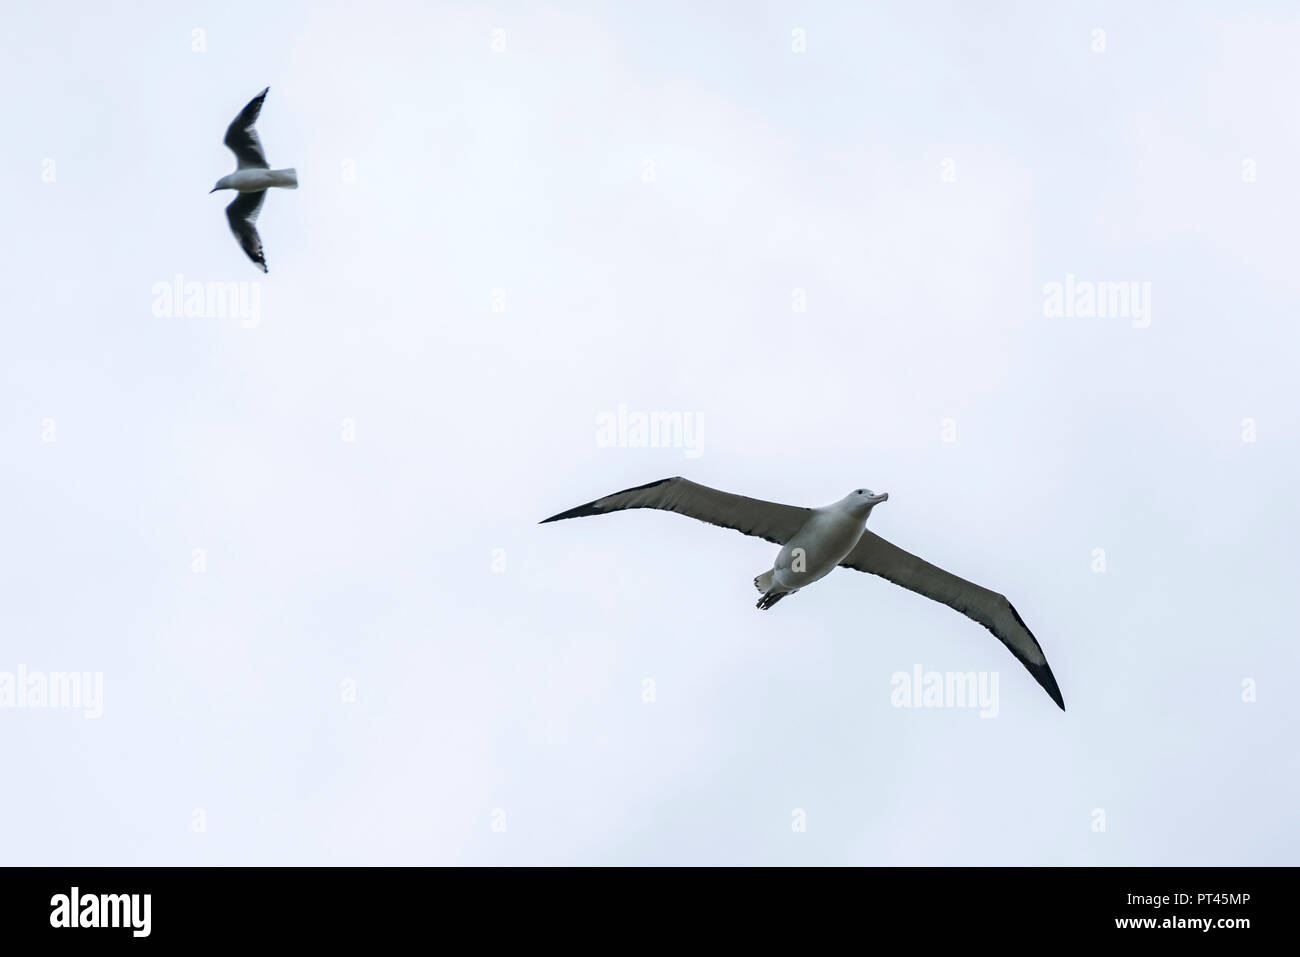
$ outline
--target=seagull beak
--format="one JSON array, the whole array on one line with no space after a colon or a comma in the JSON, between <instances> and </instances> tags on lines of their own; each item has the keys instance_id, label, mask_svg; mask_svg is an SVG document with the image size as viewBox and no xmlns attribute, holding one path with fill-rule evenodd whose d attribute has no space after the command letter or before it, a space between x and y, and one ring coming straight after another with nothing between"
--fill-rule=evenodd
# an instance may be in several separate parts
<instances>
[{"instance_id":1,"label":"seagull beak","mask_svg":"<svg viewBox=\"0 0 1300 957\"><path fill-rule=\"evenodd\" d=\"M888 501L890 495L886 492L875 495L869 496L868 502L873 505Z\"/></svg>"}]
</instances>

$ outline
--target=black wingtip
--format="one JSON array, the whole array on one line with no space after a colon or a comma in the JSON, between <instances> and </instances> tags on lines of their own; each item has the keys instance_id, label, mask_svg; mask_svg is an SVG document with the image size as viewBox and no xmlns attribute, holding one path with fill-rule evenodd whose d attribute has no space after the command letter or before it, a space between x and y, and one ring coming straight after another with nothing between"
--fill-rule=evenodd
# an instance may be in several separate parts
<instances>
[{"instance_id":1,"label":"black wingtip","mask_svg":"<svg viewBox=\"0 0 1300 957\"><path fill-rule=\"evenodd\" d=\"M676 476L650 482L642 485L618 491L555 515L543 520L537 524L544 524L560 520L604 514L604 510L596 507L598 502L620 495L650 488L672 481L681 477Z\"/></svg>"},{"instance_id":2,"label":"black wingtip","mask_svg":"<svg viewBox=\"0 0 1300 957\"><path fill-rule=\"evenodd\" d=\"M1066 710L1062 694L1044 655L1042 664L1035 664L1025 659L1018 653L1013 651L1030 672L1036 680L1063 712ZM1007 606L1017 622L1030 638L1041 655L1041 646L1014 606L1008 601Z\"/></svg>"},{"instance_id":3,"label":"black wingtip","mask_svg":"<svg viewBox=\"0 0 1300 957\"><path fill-rule=\"evenodd\" d=\"M600 511L594 507L595 501L576 507L543 520L538 524L543 524L572 518L583 517L591 515L600 514Z\"/></svg>"},{"instance_id":4,"label":"black wingtip","mask_svg":"<svg viewBox=\"0 0 1300 957\"><path fill-rule=\"evenodd\" d=\"M1035 679L1064 713L1066 709L1062 694L1049 666L1045 662L1040 665L1035 665L1025 662L1026 666Z\"/></svg>"}]
</instances>

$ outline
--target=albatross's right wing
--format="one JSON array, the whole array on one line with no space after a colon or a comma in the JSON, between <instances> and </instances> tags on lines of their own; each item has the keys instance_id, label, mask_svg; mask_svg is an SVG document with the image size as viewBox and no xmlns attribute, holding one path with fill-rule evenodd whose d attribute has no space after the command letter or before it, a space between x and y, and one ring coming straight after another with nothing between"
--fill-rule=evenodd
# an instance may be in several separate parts
<instances>
[{"instance_id":1,"label":"albatross's right wing","mask_svg":"<svg viewBox=\"0 0 1300 957\"><path fill-rule=\"evenodd\" d=\"M268 91L269 86L249 102L228 128L224 142L236 155L238 169L252 168L269 169L259 137L254 127Z\"/></svg>"},{"instance_id":2,"label":"albatross's right wing","mask_svg":"<svg viewBox=\"0 0 1300 957\"><path fill-rule=\"evenodd\" d=\"M1034 636L1006 597L961 578L920 559L867 530L855 548L840 564L845 567L876 575L924 596L943 603L981 624L995 635L1021 662L1061 709L1065 710L1063 698L1043 652Z\"/></svg>"},{"instance_id":3,"label":"albatross's right wing","mask_svg":"<svg viewBox=\"0 0 1300 957\"><path fill-rule=\"evenodd\" d=\"M672 511L710 524L733 529L783 546L806 522L811 509L778 504L728 493L697 484L680 477L673 477L615 493L545 519L542 523L606 513L625 509L648 508Z\"/></svg>"}]
</instances>

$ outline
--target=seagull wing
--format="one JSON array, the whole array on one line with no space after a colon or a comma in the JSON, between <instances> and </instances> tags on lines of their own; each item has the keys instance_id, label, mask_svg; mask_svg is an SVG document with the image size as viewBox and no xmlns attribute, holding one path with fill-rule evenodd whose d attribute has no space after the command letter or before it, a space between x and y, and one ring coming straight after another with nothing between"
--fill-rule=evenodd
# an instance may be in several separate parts
<instances>
[{"instance_id":1,"label":"seagull wing","mask_svg":"<svg viewBox=\"0 0 1300 957\"><path fill-rule=\"evenodd\" d=\"M254 128L268 90L269 86L249 102L228 128L224 142L237 156L237 169L254 168L269 169L258 134Z\"/></svg>"},{"instance_id":2,"label":"seagull wing","mask_svg":"<svg viewBox=\"0 0 1300 957\"><path fill-rule=\"evenodd\" d=\"M249 258L265 273L267 269L263 253L261 241L255 225L267 190L240 193L225 209L232 231Z\"/></svg>"},{"instance_id":3,"label":"seagull wing","mask_svg":"<svg viewBox=\"0 0 1300 957\"><path fill-rule=\"evenodd\" d=\"M1061 709L1065 710L1063 698L1043 652L1034 636L1006 597L958 577L899 548L868 530L854 549L840 564L844 567L880 576L896 584L953 608L987 628L1020 660Z\"/></svg>"},{"instance_id":4,"label":"seagull wing","mask_svg":"<svg viewBox=\"0 0 1300 957\"><path fill-rule=\"evenodd\" d=\"M677 477L673 477L614 493L545 519L543 523L612 512L625 509L650 508L671 511L711 524L732 529L778 544L786 543L807 521L811 509L773 503L720 491Z\"/></svg>"}]
</instances>

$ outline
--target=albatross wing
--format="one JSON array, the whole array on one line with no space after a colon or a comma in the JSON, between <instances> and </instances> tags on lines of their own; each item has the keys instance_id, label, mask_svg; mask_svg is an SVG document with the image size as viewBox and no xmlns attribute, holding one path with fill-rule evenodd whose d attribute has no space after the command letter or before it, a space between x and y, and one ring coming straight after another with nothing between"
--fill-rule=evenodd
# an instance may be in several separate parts
<instances>
[{"instance_id":1,"label":"albatross wing","mask_svg":"<svg viewBox=\"0 0 1300 957\"><path fill-rule=\"evenodd\" d=\"M224 141L225 145L235 153L237 160L237 169L254 168L265 169L269 168L259 137L254 127L268 91L269 86L249 102L228 128Z\"/></svg>"},{"instance_id":2,"label":"albatross wing","mask_svg":"<svg viewBox=\"0 0 1300 957\"><path fill-rule=\"evenodd\" d=\"M249 258L266 274L267 268L263 253L261 241L255 226L256 221L266 194L266 189L255 192L239 193L235 199L227 206L226 211L231 229Z\"/></svg>"},{"instance_id":3,"label":"albatross wing","mask_svg":"<svg viewBox=\"0 0 1300 957\"><path fill-rule=\"evenodd\" d=\"M732 529L782 546L807 522L811 509L779 504L728 493L697 484L680 477L673 477L614 493L545 519L542 523L601 514L625 509L650 508L672 511L710 524Z\"/></svg>"},{"instance_id":4,"label":"albatross wing","mask_svg":"<svg viewBox=\"0 0 1300 957\"><path fill-rule=\"evenodd\" d=\"M867 530L853 551L841 562L841 566L876 575L924 596L943 603L981 624L1010 649L1061 709L1065 710L1063 698L1043 652L1034 636L1006 597L963 579L920 559Z\"/></svg>"}]
</instances>

